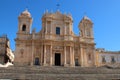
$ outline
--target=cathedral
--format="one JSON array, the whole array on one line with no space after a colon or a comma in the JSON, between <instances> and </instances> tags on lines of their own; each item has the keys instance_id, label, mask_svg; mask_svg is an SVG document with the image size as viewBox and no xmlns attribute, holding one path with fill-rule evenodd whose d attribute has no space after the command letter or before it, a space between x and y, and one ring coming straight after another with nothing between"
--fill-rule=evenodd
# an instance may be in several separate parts
<instances>
[{"instance_id":1,"label":"cathedral","mask_svg":"<svg viewBox=\"0 0 120 80\"><path fill-rule=\"evenodd\" d=\"M72 67L77 66L86 67L90 67L95 66L95 46L93 32L93 24L91 20L86 16L85 15L82 19L78 24L79 32L80 32L79 36L75 35L73 31L73 19L71 15L69 14L63 14L59 11L54 12L56 13L51 13L47 12L43 14L42 19L42 29L38 32L35 31L35 29L31 30L31 26L33 21L32 16L28 10L25 10L19 15L18 20L18 27L17 36L15 40L16 43L15 56L14 64L23 66L28 65L33 66L31 65L46 66L59 66Z\"/></svg>"}]
</instances>

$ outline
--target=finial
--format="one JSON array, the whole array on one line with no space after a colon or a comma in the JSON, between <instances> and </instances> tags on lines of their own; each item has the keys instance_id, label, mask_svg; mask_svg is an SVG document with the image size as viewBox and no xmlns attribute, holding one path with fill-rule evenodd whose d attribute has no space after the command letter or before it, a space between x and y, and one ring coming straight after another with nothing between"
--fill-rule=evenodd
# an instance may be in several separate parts
<instances>
[{"instance_id":1,"label":"finial","mask_svg":"<svg viewBox=\"0 0 120 80\"><path fill-rule=\"evenodd\" d=\"M68 13L68 16L71 16L71 13Z\"/></svg>"},{"instance_id":2,"label":"finial","mask_svg":"<svg viewBox=\"0 0 120 80\"><path fill-rule=\"evenodd\" d=\"M51 10L51 13L53 13L53 10Z\"/></svg>"},{"instance_id":3,"label":"finial","mask_svg":"<svg viewBox=\"0 0 120 80\"><path fill-rule=\"evenodd\" d=\"M86 14L88 13L84 12L84 16L88 15Z\"/></svg>"},{"instance_id":4,"label":"finial","mask_svg":"<svg viewBox=\"0 0 120 80\"><path fill-rule=\"evenodd\" d=\"M56 6L57 6L57 11L59 11L60 6L59 2Z\"/></svg>"},{"instance_id":5,"label":"finial","mask_svg":"<svg viewBox=\"0 0 120 80\"><path fill-rule=\"evenodd\" d=\"M48 9L47 8L46 13L48 13Z\"/></svg>"},{"instance_id":6,"label":"finial","mask_svg":"<svg viewBox=\"0 0 120 80\"><path fill-rule=\"evenodd\" d=\"M58 12L60 8L60 5L58 1L60 0L57 0L57 6L56 4L57 10Z\"/></svg>"},{"instance_id":7,"label":"finial","mask_svg":"<svg viewBox=\"0 0 120 80\"><path fill-rule=\"evenodd\" d=\"M26 11L28 11L29 1L30 0L26 0Z\"/></svg>"},{"instance_id":8,"label":"finial","mask_svg":"<svg viewBox=\"0 0 120 80\"><path fill-rule=\"evenodd\" d=\"M26 6L25 11L28 11L28 7L27 8Z\"/></svg>"}]
</instances>

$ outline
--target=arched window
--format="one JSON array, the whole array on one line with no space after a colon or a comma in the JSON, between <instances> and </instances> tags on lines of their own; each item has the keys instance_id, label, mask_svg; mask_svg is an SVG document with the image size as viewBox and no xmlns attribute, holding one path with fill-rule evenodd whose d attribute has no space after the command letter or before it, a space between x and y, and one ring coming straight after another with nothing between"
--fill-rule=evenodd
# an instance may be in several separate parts
<instances>
[{"instance_id":1,"label":"arched window","mask_svg":"<svg viewBox=\"0 0 120 80\"><path fill-rule=\"evenodd\" d=\"M25 23L22 27L22 31L26 31L26 26Z\"/></svg>"},{"instance_id":2,"label":"arched window","mask_svg":"<svg viewBox=\"0 0 120 80\"><path fill-rule=\"evenodd\" d=\"M90 29L87 29L86 32L87 37L91 37L90 36L91 32L90 34Z\"/></svg>"},{"instance_id":3,"label":"arched window","mask_svg":"<svg viewBox=\"0 0 120 80\"><path fill-rule=\"evenodd\" d=\"M21 58L23 58L24 49L21 49L20 52L21 54Z\"/></svg>"},{"instance_id":4,"label":"arched window","mask_svg":"<svg viewBox=\"0 0 120 80\"><path fill-rule=\"evenodd\" d=\"M81 30L80 29L80 33L83 38L83 31Z\"/></svg>"},{"instance_id":5,"label":"arched window","mask_svg":"<svg viewBox=\"0 0 120 80\"><path fill-rule=\"evenodd\" d=\"M92 61L91 60L91 54L88 55L88 60Z\"/></svg>"}]
</instances>

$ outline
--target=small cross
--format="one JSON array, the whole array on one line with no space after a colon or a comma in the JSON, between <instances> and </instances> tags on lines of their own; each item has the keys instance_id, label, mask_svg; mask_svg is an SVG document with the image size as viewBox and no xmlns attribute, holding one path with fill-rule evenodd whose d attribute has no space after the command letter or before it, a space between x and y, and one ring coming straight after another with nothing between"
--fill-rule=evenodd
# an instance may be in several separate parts
<instances>
[{"instance_id":1,"label":"small cross","mask_svg":"<svg viewBox=\"0 0 120 80\"><path fill-rule=\"evenodd\" d=\"M28 10L29 4L29 0L26 0L26 10Z\"/></svg>"},{"instance_id":2,"label":"small cross","mask_svg":"<svg viewBox=\"0 0 120 80\"><path fill-rule=\"evenodd\" d=\"M59 10L60 4L55 5L57 6L57 10Z\"/></svg>"},{"instance_id":3,"label":"small cross","mask_svg":"<svg viewBox=\"0 0 120 80\"><path fill-rule=\"evenodd\" d=\"M88 15L86 14L88 13L84 12L84 16Z\"/></svg>"}]
</instances>

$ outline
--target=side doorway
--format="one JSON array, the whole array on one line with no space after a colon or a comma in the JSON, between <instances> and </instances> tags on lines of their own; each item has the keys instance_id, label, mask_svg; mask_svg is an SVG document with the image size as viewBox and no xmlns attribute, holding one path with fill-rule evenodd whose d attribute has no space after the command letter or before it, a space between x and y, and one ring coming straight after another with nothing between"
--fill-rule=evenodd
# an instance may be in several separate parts
<instances>
[{"instance_id":1,"label":"side doorway","mask_svg":"<svg viewBox=\"0 0 120 80\"><path fill-rule=\"evenodd\" d=\"M38 57L36 57L35 60L34 64L36 65L40 65L40 61Z\"/></svg>"}]
</instances>

